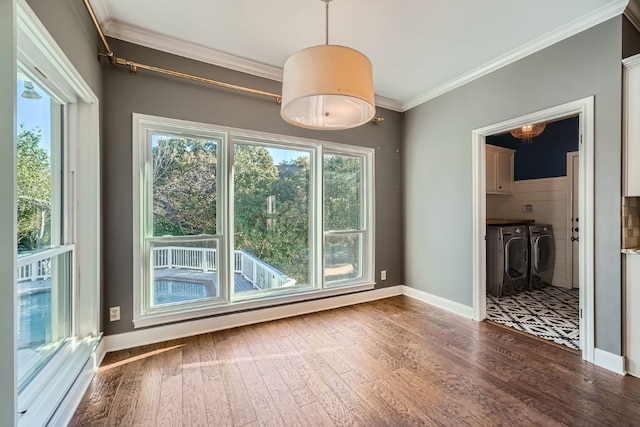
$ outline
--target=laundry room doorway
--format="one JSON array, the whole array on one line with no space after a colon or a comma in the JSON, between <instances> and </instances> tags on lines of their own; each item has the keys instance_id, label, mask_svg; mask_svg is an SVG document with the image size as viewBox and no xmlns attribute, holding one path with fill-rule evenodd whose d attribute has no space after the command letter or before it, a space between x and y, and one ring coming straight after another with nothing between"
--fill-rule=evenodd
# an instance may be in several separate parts
<instances>
[{"instance_id":1,"label":"laundry room doorway","mask_svg":"<svg viewBox=\"0 0 640 427\"><path fill-rule=\"evenodd\" d=\"M473 237L474 241L473 256L474 272L473 283L474 318L479 321L487 319L495 321L497 312L499 322L535 335L558 342L581 352L583 359L593 362L594 353L593 214L593 166L594 140L593 96L473 130L472 134L473 200L474 210ZM559 160L552 160L550 155L537 153L541 149L531 145L548 125L548 133L565 121L572 122L577 130L573 148L567 148ZM509 268L515 258L528 263L528 275L524 280ZM523 236L529 243L526 249L516 252L510 249L517 246L506 244L516 235ZM521 139L522 147L500 143L500 135ZM522 309L509 310L518 304L510 302L513 297L523 301ZM514 155L519 150L518 168L513 169ZM571 310L571 316L562 317L559 313L564 309ZM539 172L552 167L562 171Z\"/></svg>"}]
</instances>

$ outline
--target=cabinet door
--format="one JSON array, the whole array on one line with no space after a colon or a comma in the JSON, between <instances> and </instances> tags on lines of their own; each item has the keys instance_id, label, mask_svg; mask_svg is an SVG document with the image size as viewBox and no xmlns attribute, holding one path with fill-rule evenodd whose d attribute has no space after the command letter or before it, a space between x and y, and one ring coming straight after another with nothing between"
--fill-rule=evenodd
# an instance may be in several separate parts
<instances>
[{"instance_id":1,"label":"cabinet door","mask_svg":"<svg viewBox=\"0 0 640 427\"><path fill-rule=\"evenodd\" d=\"M640 310L637 309L640 305L640 255L631 255L627 254L625 257L625 285L626 289L625 296L625 349L626 369L628 373L636 377L640 377Z\"/></svg>"},{"instance_id":2,"label":"cabinet door","mask_svg":"<svg viewBox=\"0 0 640 427\"><path fill-rule=\"evenodd\" d=\"M624 132L625 139L624 150L624 169L623 180L625 184L624 193L627 196L640 196L640 106L640 65L633 68L627 69L625 73L625 108L624 117L625 121Z\"/></svg>"},{"instance_id":3,"label":"cabinet door","mask_svg":"<svg viewBox=\"0 0 640 427\"><path fill-rule=\"evenodd\" d=\"M496 178L497 186L496 191L499 192L512 193L513 173L513 153L509 152L498 151L496 154L496 170L497 180Z\"/></svg>"},{"instance_id":4,"label":"cabinet door","mask_svg":"<svg viewBox=\"0 0 640 427\"><path fill-rule=\"evenodd\" d=\"M497 192L496 159L497 152L487 146L486 151L486 192Z\"/></svg>"}]
</instances>

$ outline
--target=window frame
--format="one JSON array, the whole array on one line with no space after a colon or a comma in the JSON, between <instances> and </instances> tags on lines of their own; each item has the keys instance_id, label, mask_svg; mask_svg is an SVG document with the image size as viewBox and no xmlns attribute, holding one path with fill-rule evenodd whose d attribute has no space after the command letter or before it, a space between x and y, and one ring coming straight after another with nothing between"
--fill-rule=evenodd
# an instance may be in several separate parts
<instances>
[{"instance_id":1,"label":"window frame","mask_svg":"<svg viewBox=\"0 0 640 427\"><path fill-rule=\"evenodd\" d=\"M132 118L133 216L133 259L134 263L133 292L133 328L145 327L221 314L373 289L375 285L374 220L374 182L375 150L371 148L241 129L211 124L133 113ZM169 131L175 135L210 139L212 134L221 139L217 154L218 224L217 236L221 236L225 267L224 276L219 275L219 284L224 283L227 289L226 298L218 301L204 300L165 307L157 306L152 309L143 299L152 285L145 277L145 272L150 266L150 252L144 248L144 230L150 226L145 221L153 221L148 212L153 202L147 195L153 193L150 172L148 135ZM295 288L281 288L276 292L253 293L249 295L234 295L229 287L233 279L233 270L230 257L234 252L233 223L233 173L234 147L235 143L310 152L309 225L309 274L310 286ZM325 152L361 157L363 161L362 208L363 258L362 277L355 280L346 281L339 286L326 287L324 281L323 158Z\"/></svg>"},{"instance_id":2,"label":"window frame","mask_svg":"<svg viewBox=\"0 0 640 427\"><path fill-rule=\"evenodd\" d=\"M18 425L44 425L53 417L82 370L86 368L100 338L100 221L99 100L24 0L17 0L15 15L17 33L17 55L13 66L24 70L57 101L63 105L63 120L58 130L62 132L64 152L62 160L65 172L61 179L62 189L61 215L64 221L60 238L51 250L56 253L69 253L72 266L71 283L71 335L33 379L28 382L19 391L15 382L16 405ZM25 261L19 261L14 248L14 263L16 267ZM17 335L17 324L12 332ZM15 210L16 202L14 193L13 205ZM14 275L14 285L17 279L17 271ZM18 355L14 344L14 356ZM39 78L39 73L46 77Z\"/></svg>"}]
</instances>

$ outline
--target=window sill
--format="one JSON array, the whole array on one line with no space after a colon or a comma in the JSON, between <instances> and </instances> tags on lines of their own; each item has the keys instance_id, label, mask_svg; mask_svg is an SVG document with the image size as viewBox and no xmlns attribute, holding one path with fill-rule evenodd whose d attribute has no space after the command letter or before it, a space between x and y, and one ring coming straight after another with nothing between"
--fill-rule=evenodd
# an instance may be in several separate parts
<instances>
[{"instance_id":1,"label":"window sill","mask_svg":"<svg viewBox=\"0 0 640 427\"><path fill-rule=\"evenodd\" d=\"M375 283L366 283L361 284L351 285L347 287L338 287L322 290L302 290L294 294L279 295L270 297L262 297L258 300L248 300L225 303L217 303L209 304L205 307L189 307L181 306L178 313L175 306L168 310L156 309L152 312L143 315L138 318L133 320L134 328L141 328L196 319L198 318L214 316L241 311L257 309L335 296L374 289Z\"/></svg>"}]
</instances>

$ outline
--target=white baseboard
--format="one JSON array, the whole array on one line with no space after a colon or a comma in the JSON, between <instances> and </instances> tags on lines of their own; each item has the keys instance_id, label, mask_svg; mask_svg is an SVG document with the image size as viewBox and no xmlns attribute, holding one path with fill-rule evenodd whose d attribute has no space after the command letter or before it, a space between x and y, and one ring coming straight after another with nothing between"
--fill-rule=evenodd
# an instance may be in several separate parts
<instances>
[{"instance_id":1,"label":"white baseboard","mask_svg":"<svg viewBox=\"0 0 640 427\"><path fill-rule=\"evenodd\" d=\"M625 361L624 356L617 355L597 348L594 348L594 364L618 374L622 375L626 375L625 366Z\"/></svg>"},{"instance_id":2,"label":"white baseboard","mask_svg":"<svg viewBox=\"0 0 640 427\"><path fill-rule=\"evenodd\" d=\"M402 286L402 294L450 312L473 320L473 308L450 300L427 293L405 285L406 286Z\"/></svg>"},{"instance_id":3,"label":"white baseboard","mask_svg":"<svg viewBox=\"0 0 640 427\"><path fill-rule=\"evenodd\" d=\"M60 426L61 427L67 426L70 422L85 393L94 377L106 353L105 341L103 337L98 343L91 356L87 361L73 384L50 420L47 425L54 427Z\"/></svg>"},{"instance_id":4,"label":"white baseboard","mask_svg":"<svg viewBox=\"0 0 640 427\"><path fill-rule=\"evenodd\" d=\"M336 308L397 296L403 293L403 285L395 286L316 300L308 301L276 307L255 310L202 319L138 330L126 333L107 336L103 338L107 352L114 351L176 339L226 329L306 314Z\"/></svg>"}]
</instances>

